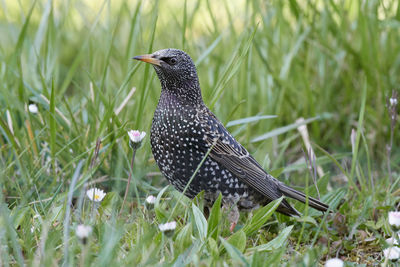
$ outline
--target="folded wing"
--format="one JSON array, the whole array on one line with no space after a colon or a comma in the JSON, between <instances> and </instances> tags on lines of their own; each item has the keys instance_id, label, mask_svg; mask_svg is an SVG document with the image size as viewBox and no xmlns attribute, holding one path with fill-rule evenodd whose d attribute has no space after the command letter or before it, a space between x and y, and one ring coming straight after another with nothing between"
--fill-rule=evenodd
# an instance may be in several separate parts
<instances>
[{"instance_id":1,"label":"folded wing","mask_svg":"<svg viewBox=\"0 0 400 267\"><path fill-rule=\"evenodd\" d=\"M307 197L304 193L298 191L284 184L268 174L252 156L248 152L241 144L234 139L214 115L210 111L201 113L208 114L208 118L204 118L202 121L206 127L206 142L212 147L209 156L218 162L246 184L266 197L267 200L271 201L284 195L306 203ZM312 207L321 211L326 211L329 206L316 199L308 197L308 203ZM294 209L288 202L284 200L279 211L288 215L299 215L299 212Z\"/></svg>"}]
</instances>

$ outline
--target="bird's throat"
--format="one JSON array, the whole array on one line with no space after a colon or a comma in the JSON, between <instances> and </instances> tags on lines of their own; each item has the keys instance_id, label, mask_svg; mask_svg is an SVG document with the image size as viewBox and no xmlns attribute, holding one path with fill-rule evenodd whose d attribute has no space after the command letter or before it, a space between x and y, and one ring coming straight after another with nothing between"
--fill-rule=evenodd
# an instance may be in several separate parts
<instances>
[{"instance_id":1,"label":"bird's throat","mask_svg":"<svg viewBox=\"0 0 400 267\"><path fill-rule=\"evenodd\" d=\"M162 85L160 100L167 101L176 101L188 105L198 105L204 103L202 98L201 91L198 81L191 83L187 83L181 82L183 83L168 84L161 82L161 87Z\"/></svg>"}]
</instances>

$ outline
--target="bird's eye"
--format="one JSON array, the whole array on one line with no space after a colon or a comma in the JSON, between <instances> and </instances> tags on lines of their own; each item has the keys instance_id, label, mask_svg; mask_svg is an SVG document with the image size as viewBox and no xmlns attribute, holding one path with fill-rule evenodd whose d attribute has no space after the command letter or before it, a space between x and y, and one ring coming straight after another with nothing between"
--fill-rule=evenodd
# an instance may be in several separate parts
<instances>
[{"instance_id":1,"label":"bird's eye","mask_svg":"<svg viewBox=\"0 0 400 267\"><path fill-rule=\"evenodd\" d=\"M175 65L177 63L177 59L175 58L171 58L170 57L169 62L171 65Z\"/></svg>"}]
</instances>

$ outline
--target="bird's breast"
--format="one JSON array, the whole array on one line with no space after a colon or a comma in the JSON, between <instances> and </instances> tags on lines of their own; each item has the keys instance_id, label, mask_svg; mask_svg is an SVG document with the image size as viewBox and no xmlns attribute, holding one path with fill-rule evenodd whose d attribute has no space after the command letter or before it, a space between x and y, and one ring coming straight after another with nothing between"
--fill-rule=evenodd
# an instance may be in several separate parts
<instances>
[{"instance_id":1,"label":"bird's breast","mask_svg":"<svg viewBox=\"0 0 400 267\"><path fill-rule=\"evenodd\" d=\"M154 116L151 129L151 144L152 152L156 162L164 176L176 187L180 190L184 188L197 167L205 155L208 145L203 139L204 135L202 128L196 118L196 110L192 107L181 107L175 104L174 107L157 107Z\"/></svg>"}]
</instances>

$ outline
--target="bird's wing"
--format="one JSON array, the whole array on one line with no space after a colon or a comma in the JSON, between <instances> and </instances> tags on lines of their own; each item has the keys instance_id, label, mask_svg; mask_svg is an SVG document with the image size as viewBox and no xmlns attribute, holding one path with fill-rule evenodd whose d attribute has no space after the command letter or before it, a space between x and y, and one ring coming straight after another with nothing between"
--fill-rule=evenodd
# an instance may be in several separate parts
<instances>
[{"instance_id":1,"label":"bird's wing","mask_svg":"<svg viewBox=\"0 0 400 267\"><path fill-rule=\"evenodd\" d=\"M212 148L209 154L209 156L222 165L238 178L263 195L271 200L277 199L282 196L278 186L279 181L268 174L265 171L260 165L248 152L224 127L218 119L208 110L205 112L198 113L199 120L203 125L203 129L205 129L205 140Z\"/></svg>"}]
</instances>

